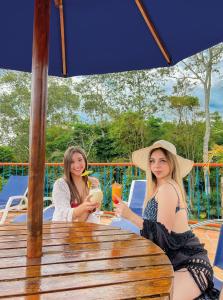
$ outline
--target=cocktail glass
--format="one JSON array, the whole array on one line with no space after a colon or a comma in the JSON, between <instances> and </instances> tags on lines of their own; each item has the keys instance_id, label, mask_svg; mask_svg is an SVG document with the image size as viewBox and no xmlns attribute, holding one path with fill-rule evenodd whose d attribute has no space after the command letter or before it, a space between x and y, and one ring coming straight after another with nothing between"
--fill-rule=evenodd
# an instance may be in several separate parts
<instances>
[{"instance_id":1,"label":"cocktail glass","mask_svg":"<svg viewBox=\"0 0 223 300\"><path fill-rule=\"evenodd\" d=\"M100 210L103 198L103 193L99 187L91 187L89 191L89 194L93 196L90 199L91 201L99 203L98 204L98 208L96 208L96 209L92 214L91 213L93 220L94 218L96 223L100 223L101 210Z\"/></svg>"},{"instance_id":2,"label":"cocktail glass","mask_svg":"<svg viewBox=\"0 0 223 300\"><path fill-rule=\"evenodd\" d=\"M122 185L118 183L114 182L116 183L112 184L112 200L114 204L118 204L119 202L118 198L122 198ZM118 221L119 220L121 219L119 215L117 214L115 218L114 219Z\"/></svg>"}]
</instances>

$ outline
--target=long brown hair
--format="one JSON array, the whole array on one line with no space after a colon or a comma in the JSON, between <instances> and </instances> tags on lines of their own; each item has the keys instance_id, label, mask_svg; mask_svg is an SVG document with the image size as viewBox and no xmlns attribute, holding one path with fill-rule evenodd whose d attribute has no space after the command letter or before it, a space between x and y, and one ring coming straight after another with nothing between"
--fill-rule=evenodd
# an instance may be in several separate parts
<instances>
[{"instance_id":1,"label":"long brown hair","mask_svg":"<svg viewBox=\"0 0 223 300\"><path fill-rule=\"evenodd\" d=\"M161 148L156 148L152 150L149 154L148 160L148 164L149 166L149 161L152 154L154 152L157 150L161 150L165 156L169 164L170 168L171 179L172 179L176 182L179 187L181 194L183 202L185 205L185 207L187 207L185 190L183 184L183 180L181 176L180 175L180 169L177 161L174 155L165 149L160 147ZM152 197L155 189L157 185L157 181L155 176L151 171L149 167L146 172L147 182L147 187L146 196L144 202L144 207L145 209L147 203Z\"/></svg>"},{"instance_id":2,"label":"long brown hair","mask_svg":"<svg viewBox=\"0 0 223 300\"><path fill-rule=\"evenodd\" d=\"M87 170L88 166L87 158L84 150L80 147L76 146L77 147L71 146L65 151L64 156L64 178L68 185L70 190L71 196L71 201L75 199L77 199L76 200L78 204L82 203L81 195L80 195L76 186L72 178L70 170L72 159L74 153L78 153L81 154L85 162L85 170L83 171ZM86 189L88 188L87 183L88 179L87 176L84 176L83 179L85 183L86 187Z\"/></svg>"}]
</instances>

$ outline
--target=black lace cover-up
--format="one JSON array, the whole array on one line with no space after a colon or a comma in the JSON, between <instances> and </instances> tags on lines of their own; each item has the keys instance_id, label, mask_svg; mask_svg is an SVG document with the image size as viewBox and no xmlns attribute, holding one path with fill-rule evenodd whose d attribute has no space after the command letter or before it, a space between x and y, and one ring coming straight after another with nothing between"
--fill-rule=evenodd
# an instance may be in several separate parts
<instances>
[{"instance_id":1,"label":"black lace cover-up","mask_svg":"<svg viewBox=\"0 0 223 300\"><path fill-rule=\"evenodd\" d=\"M191 230L181 233L177 233L173 232L169 233L165 226L157 221L157 216L158 204L154 197L148 203L145 209L143 217L144 219L143 228L141 231L141 235L151 240L165 251L171 262L175 271L186 268L191 274L202 293L200 297L196 298L198 300L215 300L219 299L219 291L214 288L213 281L213 271L207 256L207 252L199 240L193 233ZM180 209L177 206L176 212Z\"/></svg>"}]
</instances>

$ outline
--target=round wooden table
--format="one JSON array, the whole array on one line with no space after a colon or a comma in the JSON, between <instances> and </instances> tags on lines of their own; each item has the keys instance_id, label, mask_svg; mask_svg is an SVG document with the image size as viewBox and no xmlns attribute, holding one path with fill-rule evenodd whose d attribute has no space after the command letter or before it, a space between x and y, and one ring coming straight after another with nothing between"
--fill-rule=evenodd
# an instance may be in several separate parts
<instances>
[{"instance_id":1,"label":"round wooden table","mask_svg":"<svg viewBox=\"0 0 223 300\"><path fill-rule=\"evenodd\" d=\"M62 300L69 299L83 300L94 299L150 299L154 300L161 299L172 299L173 279L173 269L168 258L160 248L150 241L132 233L111 226L77 222L75 223L56 223L43 225L43 256L39 259L26 259L26 243L27 231L25 225L14 225L0 226L0 299L6 297L13 299L58 299Z\"/></svg>"}]
</instances>

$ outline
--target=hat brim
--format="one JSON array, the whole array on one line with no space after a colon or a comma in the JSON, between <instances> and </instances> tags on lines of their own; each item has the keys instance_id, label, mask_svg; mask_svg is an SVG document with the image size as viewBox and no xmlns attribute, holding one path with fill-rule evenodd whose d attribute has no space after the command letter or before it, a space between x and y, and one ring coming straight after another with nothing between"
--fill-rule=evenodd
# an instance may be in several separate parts
<instances>
[{"instance_id":1,"label":"hat brim","mask_svg":"<svg viewBox=\"0 0 223 300\"><path fill-rule=\"evenodd\" d=\"M148 160L150 152L154 149L156 149L160 147L163 148L163 145L156 144L156 146L152 146L140 149L133 152L132 156L132 160L135 165L141 169L145 171L147 171L148 167ZM177 159L180 170L180 173L182 178L189 174L193 167L193 161L186 159L178 155L171 152L176 158Z\"/></svg>"}]
</instances>

